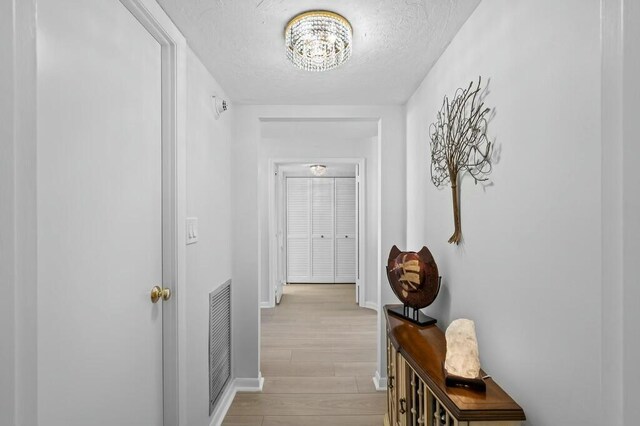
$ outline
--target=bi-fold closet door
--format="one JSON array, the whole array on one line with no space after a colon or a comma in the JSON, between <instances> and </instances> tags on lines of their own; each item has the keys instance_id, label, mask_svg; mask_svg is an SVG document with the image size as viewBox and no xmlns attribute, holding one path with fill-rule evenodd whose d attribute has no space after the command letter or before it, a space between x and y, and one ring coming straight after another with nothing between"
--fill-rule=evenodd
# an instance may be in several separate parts
<instances>
[{"instance_id":1,"label":"bi-fold closet door","mask_svg":"<svg viewBox=\"0 0 640 426\"><path fill-rule=\"evenodd\" d=\"M355 178L286 178L287 248L287 282L312 283L355 282L356 256L356 219Z\"/></svg>"},{"instance_id":2,"label":"bi-fold closet door","mask_svg":"<svg viewBox=\"0 0 640 426\"><path fill-rule=\"evenodd\" d=\"M287 282L308 282L311 276L311 240L310 236L311 230L311 183L310 179L302 178L286 178L286 258Z\"/></svg>"},{"instance_id":3,"label":"bi-fold closet door","mask_svg":"<svg viewBox=\"0 0 640 426\"><path fill-rule=\"evenodd\" d=\"M335 182L333 178L311 178L311 273L308 282L319 282L330 283L334 282L334 200Z\"/></svg>"},{"instance_id":4,"label":"bi-fold closet door","mask_svg":"<svg viewBox=\"0 0 640 426\"><path fill-rule=\"evenodd\" d=\"M356 278L356 196L356 189L355 178L335 178L335 244L335 282L355 282Z\"/></svg>"}]
</instances>

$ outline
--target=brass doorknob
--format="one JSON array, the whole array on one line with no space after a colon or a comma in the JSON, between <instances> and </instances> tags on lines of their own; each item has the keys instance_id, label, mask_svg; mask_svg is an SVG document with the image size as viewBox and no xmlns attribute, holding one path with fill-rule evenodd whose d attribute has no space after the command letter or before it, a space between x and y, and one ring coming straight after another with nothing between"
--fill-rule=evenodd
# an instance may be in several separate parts
<instances>
[{"instance_id":1,"label":"brass doorknob","mask_svg":"<svg viewBox=\"0 0 640 426\"><path fill-rule=\"evenodd\" d=\"M163 301L166 301L170 299L172 295L171 290L168 288L164 288L162 291L162 297Z\"/></svg>"},{"instance_id":2,"label":"brass doorknob","mask_svg":"<svg viewBox=\"0 0 640 426\"><path fill-rule=\"evenodd\" d=\"M161 298L165 301L169 300L171 297L171 290L168 288L164 288L164 289L158 286L154 286L151 291L150 296L152 303L157 303L160 298Z\"/></svg>"}]
</instances>

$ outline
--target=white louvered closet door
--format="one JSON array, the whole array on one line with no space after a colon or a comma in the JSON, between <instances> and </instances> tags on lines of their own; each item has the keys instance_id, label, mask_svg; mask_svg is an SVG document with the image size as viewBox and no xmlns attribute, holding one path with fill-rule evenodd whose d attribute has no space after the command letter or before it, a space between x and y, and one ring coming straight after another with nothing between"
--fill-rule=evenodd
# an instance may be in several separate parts
<instances>
[{"instance_id":1,"label":"white louvered closet door","mask_svg":"<svg viewBox=\"0 0 640 426\"><path fill-rule=\"evenodd\" d=\"M355 178L335 178L335 282L342 283L352 283L356 281L356 185Z\"/></svg>"},{"instance_id":2,"label":"white louvered closet door","mask_svg":"<svg viewBox=\"0 0 640 426\"><path fill-rule=\"evenodd\" d=\"M312 217L311 224L312 229L311 236L311 282L320 283L333 283L335 274L334 269L334 179L330 178L311 178Z\"/></svg>"},{"instance_id":3,"label":"white louvered closet door","mask_svg":"<svg viewBox=\"0 0 640 426\"><path fill-rule=\"evenodd\" d=\"M311 179L305 178L288 178L286 181L287 210L286 215L287 251L287 282L309 282L311 275L311 243L310 239L311 211Z\"/></svg>"}]
</instances>

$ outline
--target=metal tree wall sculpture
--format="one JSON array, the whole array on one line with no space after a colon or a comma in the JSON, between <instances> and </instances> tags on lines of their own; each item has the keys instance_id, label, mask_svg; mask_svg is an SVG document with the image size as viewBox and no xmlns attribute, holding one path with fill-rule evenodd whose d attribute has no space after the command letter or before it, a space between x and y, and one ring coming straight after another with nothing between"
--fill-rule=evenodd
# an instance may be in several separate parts
<instances>
[{"instance_id":1,"label":"metal tree wall sculpture","mask_svg":"<svg viewBox=\"0 0 640 426\"><path fill-rule=\"evenodd\" d=\"M487 122L487 114L491 110L482 103L481 88L481 78L479 78L476 87L472 81L466 89L457 89L451 102L446 95L441 108L438 113L436 122L430 125L431 149L431 180L437 188L450 183L452 192L454 221L455 231L447 242L458 244L462 237L460 213L459 179L466 172L473 178L476 184L480 181L486 181L491 169L490 157L492 145L486 136Z\"/></svg>"}]
</instances>

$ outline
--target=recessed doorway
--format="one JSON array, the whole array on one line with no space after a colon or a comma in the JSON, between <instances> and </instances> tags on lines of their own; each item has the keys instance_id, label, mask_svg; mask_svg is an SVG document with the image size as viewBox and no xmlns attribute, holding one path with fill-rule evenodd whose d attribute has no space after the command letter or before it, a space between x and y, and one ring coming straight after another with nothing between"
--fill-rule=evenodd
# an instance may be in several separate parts
<instances>
[{"instance_id":1,"label":"recessed doorway","mask_svg":"<svg viewBox=\"0 0 640 426\"><path fill-rule=\"evenodd\" d=\"M334 394L335 390L324 387L323 383L349 381L342 392L352 394L372 391L362 386L374 382L378 374L380 338L378 303L380 294L378 267L380 239L380 120L376 118L260 118L259 171L259 231L261 236L259 248L260 268L259 281L261 314L259 321L260 342L259 349L259 368L264 381L265 393L276 382L305 387L311 401L323 394ZM307 250L302 253L308 264L303 273L296 278L287 264L287 224L286 216L287 182L296 179L313 179L317 177L333 180L317 200L323 199L329 211L336 206L336 180L354 178L355 206L355 230L345 233L336 229L335 213L328 225L330 234L315 232L316 239L321 243L328 238L328 258L333 270L313 280L313 241L313 206L302 216L306 225ZM341 234L343 240L355 241L355 268L351 268L356 284L341 284L351 281L336 269L336 253L344 249L334 237ZM324 356L323 362L317 364L301 350L315 346L319 356ZM316 164L328 166L322 176L312 175L310 166ZM303 204L313 203L313 188L302 200ZM351 377L336 379L336 368ZM377 415L356 410L345 415ZM297 384L282 377L295 377L300 379ZM353 343L355 351L346 349ZM338 269L347 262L338 262ZM363 385L358 389L358 381Z\"/></svg>"},{"instance_id":2,"label":"recessed doorway","mask_svg":"<svg viewBox=\"0 0 640 426\"><path fill-rule=\"evenodd\" d=\"M288 284L351 284L353 288L353 302L359 304L364 298L360 277L364 275L363 240L361 230L365 213L360 206L364 205L364 159L342 159L330 161L272 161L273 175L270 232L272 236L271 255L271 289L274 299L274 304L278 304L285 293L283 287ZM322 165L321 174L314 170L316 165Z\"/></svg>"}]
</instances>

